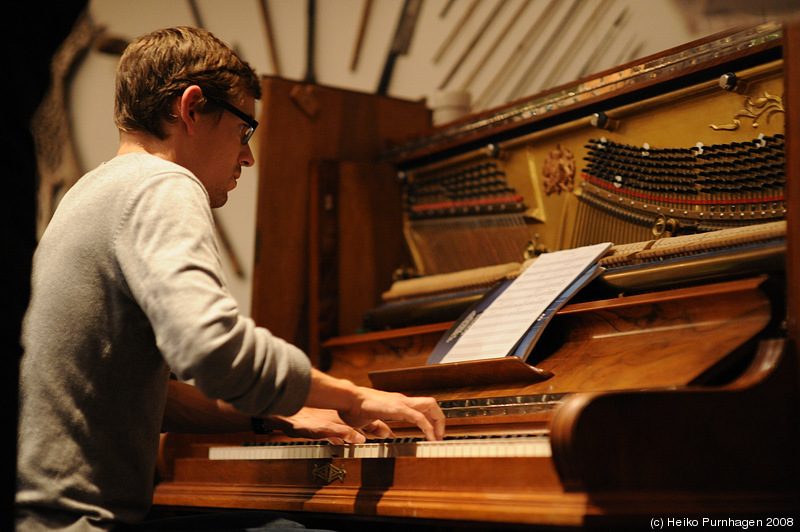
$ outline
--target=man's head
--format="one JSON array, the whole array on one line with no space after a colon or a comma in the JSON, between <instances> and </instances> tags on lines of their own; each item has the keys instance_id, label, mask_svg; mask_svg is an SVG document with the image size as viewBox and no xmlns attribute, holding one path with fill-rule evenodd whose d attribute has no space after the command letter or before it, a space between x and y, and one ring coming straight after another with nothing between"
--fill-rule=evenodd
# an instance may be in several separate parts
<instances>
[{"instance_id":1,"label":"man's head","mask_svg":"<svg viewBox=\"0 0 800 532\"><path fill-rule=\"evenodd\" d=\"M253 164L252 152L247 144L248 134L257 123L253 120L255 99L261 96L259 79L255 71L228 46L209 32L195 27L178 27L158 30L135 40L125 50L117 67L115 110L115 122L121 132L157 139L166 143L170 159L190 169L202 181L210 195L212 207L220 207L227 199L227 192L234 187L242 167Z\"/></svg>"},{"instance_id":2,"label":"man's head","mask_svg":"<svg viewBox=\"0 0 800 532\"><path fill-rule=\"evenodd\" d=\"M189 85L199 85L208 101L208 110L221 112L222 108L214 104L212 99L227 101L241 93L246 93L258 99L262 96L258 76L248 64L240 59L232 49L208 31L193 27L177 27L158 30L135 40L126 47L117 68L115 110L115 123L121 131L141 131L149 133L160 139L165 137L165 123L177 120L173 108L174 101Z\"/></svg>"}]
</instances>

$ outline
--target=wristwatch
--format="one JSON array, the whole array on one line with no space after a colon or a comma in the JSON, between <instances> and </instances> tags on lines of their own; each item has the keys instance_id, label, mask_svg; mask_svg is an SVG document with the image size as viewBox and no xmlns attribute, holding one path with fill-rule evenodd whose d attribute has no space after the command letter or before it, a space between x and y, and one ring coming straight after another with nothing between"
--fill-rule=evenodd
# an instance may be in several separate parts
<instances>
[{"instance_id":1,"label":"wristwatch","mask_svg":"<svg viewBox=\"0 0 800 532\"><path fill-rule=\"evenodd\" d=\"M256 434L269 434L274 431L265 425L265 420L261 418L251 417L251 425L252 431Z\"/></svg>"}]
</instances>

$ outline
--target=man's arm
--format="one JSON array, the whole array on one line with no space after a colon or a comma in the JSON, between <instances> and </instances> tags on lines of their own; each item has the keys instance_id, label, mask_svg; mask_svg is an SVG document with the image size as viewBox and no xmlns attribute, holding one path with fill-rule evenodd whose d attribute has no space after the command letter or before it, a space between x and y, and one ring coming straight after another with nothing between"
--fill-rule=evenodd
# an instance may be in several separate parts
<instances>
[{"instance_id":1,"label":"man's arm","mask_svg":"<svg viewBox=\"0 0 800 532\"><path fill-rule=\"evenodd\" d=\"M170 379L164 416L162 423L162 432L207 433L226 433L251 431L250 417L237 411L225 402L209 399L199 390L193 386L174 380Z\"/></svg>"},{"instance_id":2,"label":"man's arm","mask_svg":"<svg viewBox=\"0 0 800 532\"><path fill-rule=\"evenodd\" d=\"M223 401L209 399L195 387L175 380L170 380L164 417L162 424L162 432L200 433L226 433L251 431L250 417L237 411L229 404ZM264 419L264 424L269 428L281 431L291 437L315 439L327 439L336 444L365 442L367 436L378 438L386 438L393 437L391 430L380 420L367 424L358 431L344 423L335 411L305 407L293 416L269 416Z\"/></svg>"}]
</instances>

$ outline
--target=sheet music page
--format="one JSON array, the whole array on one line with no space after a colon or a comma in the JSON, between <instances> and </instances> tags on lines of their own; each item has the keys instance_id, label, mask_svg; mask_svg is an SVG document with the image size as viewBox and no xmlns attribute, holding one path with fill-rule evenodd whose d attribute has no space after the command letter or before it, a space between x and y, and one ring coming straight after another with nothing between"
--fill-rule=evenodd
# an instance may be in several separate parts
<instances>
[{"instance_id":1,"label":"sheet music page","mask_svg":"<svg viewBox=\"0 0 800 532\"><path fill-rule=\"evenodd\" d=\"M574 282L610 248L610 242L595 245L542 254L483 312L475 318L456 343L442 359L441 363L456 362L504 357L510 353L536 320L560 294Z\"/></svg>"}]
</instances>

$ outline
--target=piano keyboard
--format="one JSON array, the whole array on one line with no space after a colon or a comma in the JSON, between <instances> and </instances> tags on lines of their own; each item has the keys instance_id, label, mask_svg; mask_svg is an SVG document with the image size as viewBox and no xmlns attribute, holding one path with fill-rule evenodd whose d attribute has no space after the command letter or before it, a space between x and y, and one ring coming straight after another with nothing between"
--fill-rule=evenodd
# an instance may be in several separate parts
<instances>
[{"instance_id":1,"label":"piano keyboard","mask_svg":"<svg viewBox=\"0 0 800 532\"><path fill-rule=\"evenodd\" d=\"M239 446L214 446L209 448L209 460L281 460L304 459L353 458L386 458L405 457L428 458L451 458L474 457L488 458L499 457L551 457L550 439L544 435L516 435L509 436L463 437L449 438L439 441L429 441L412 438L368 441L362 444L335 445L325 441L252 443Z\"/></svg>"}]
</instances>

